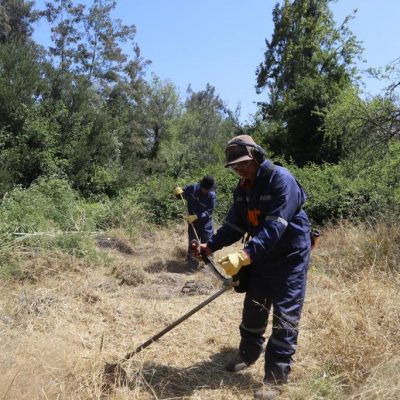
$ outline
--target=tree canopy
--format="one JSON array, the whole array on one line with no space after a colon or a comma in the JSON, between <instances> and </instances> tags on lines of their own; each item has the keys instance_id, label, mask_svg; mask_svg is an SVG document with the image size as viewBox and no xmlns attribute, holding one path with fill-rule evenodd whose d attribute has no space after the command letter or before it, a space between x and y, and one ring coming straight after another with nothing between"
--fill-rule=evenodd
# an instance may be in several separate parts
<instances>
[{"instance_id":1,"label":"tree canopy","mask_svg":"<svg viewBox=\"0 0 400 400\"><path fill-rule=\"evenodd\" d=\"M209 83L195 92L190 85L184 94L170 81L148 73L149 60L144 57L136 40L136 27L113 17L116 2L112 0L93 0L89 6L74 0L55 0L48 2L43 10L35 10L33 1L5 0L0 3L0 195L17 186L28 187L43 177L67 179L73 188L84 196L113 197L140 182L148 182L151 175L167 182L185 179L209 167L217 176L223 164L224 148L228 140L238 132L247 132L268 149L268 153L291 164L292 159L300 166L310 163L335 163L356 153L357 148L371 149L370 161L385 152L391 155L398 147L399 130L398 61L382 72L392 75L387 90L379 96L365 98L357 84L357 72L354 63L362 48L348 27L351 16L336 27L329 6L330 0L287 0L276 4L273 13L275 29L271 38L267 40L264 58L257 70L257 90L267 95L253 121L243 125L240 121L240 109L230 110L213 85ZM32 40L33 25L40 18L47 22L51 31L51 44L45 48Z\"/></svg>"},{"instance_id":2,"label":"tree canopy","mask_svg":"<svg viewBox=\"0 0 400 400\"><path fill-rule=\"evenodd\" d=\"M348 27L349 17L337 28L328 4L332 0L285 0L281 5L277 3L273 12L274 31L271 39L266 41L266 49L263 61L256 70L258 92L267 91L269 99L259 104L261 117L270 123L270 129L266 140L273 151L293 159L300 165L310 162L337 161L340 156L340 148L325 142L323 110L337 98L343 90L351 87L356 76L354 61L361 51L359 43Z\"/></svg>"}]
</instances>

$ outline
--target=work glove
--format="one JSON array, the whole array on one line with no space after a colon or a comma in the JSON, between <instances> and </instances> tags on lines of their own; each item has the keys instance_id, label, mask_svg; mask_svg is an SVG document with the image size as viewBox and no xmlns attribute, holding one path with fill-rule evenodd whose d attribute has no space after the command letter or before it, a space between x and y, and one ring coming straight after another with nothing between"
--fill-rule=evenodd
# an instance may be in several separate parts
<instances>
[{"instance_id":1,"label":"work glove","mask_svg":"<svg viewBox=\"0 0 400 400\"><path fill-rule=\"evenodd\" d=\"M195 214L191 214L193 215L188 215L184 217L185 220L190 224L191 224L198 219L197 215Z\"/></svg>"},{"instance_id":2,"label":"work glove","mask_svg":"<svg viewBox=\"0 0 400 400\"><path fill-rule=\"evenodd\" d=\"M182 195L183 195L183 189L179 186L177 186L174 190L174 192L173 192L176 197L178 197Z\"/></svg>"},{"instance_id":3,"label":"work glove","mask_svg":"<svg viewBox=\"0 0 400 400\"><path fill-rule=\"evenodd\" d=\"M236 275L240 270L243 266L247 266L251 263L251 259L245 250L241 250L230 254L218 260L218 262L224 270L227 275L232 276Z\"/></svg>"}]
</instances>

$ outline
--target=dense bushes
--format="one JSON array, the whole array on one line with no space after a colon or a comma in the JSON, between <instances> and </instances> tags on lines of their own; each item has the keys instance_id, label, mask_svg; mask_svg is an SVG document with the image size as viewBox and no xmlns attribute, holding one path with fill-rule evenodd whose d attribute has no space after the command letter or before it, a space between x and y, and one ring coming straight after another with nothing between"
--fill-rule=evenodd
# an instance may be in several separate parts
<instances>
[{"instance_id":1,"label":"dense bushes","mask_svg":"<svg viewBox=\"0 0 400 400\"><path fill-rule=\"evenodd\" d=\"M104 196L91 200L81 198L71 187L68 181L57 178L41 178L27 189L17 187L4 196L0 209L0 269L9 271L15 258L10 256L16 247L21 245L43 249L57 249L78 257L92 257L94 249L93 237L102 232L116 228L122 228L133 238L151 225L165 225L182 220L182 215L186 213L186 209L180 200L176 199L172 193L174 187L178 184L182 186L199 180L205 175L213 175L217 186L217 205L214 216L217 225L223 222L232 201L232 193L238 178L232 171L221 164L212 166L196 171L189 177L177 179L162 174L149 177L122 191L114 199ZM336 165L326 164L322 166L309 165L301 168L286 164L306 190L308 197L305 208L313 222L321 225L329 221L336 221L342 219L372 221L400 214L400 160L399 143L392 147L387 157L372 161L369 165L346 162Z\"/></svg>"},{"instance_id":2,"label":"dense bushes","mask_svg":"<svg viewBox=\"0 0 400 400\"><path fill-rule=\"evenodd\" d=\"M105 208L100 206L100 202L95 205L81 200L77 194L71 187L67 181L56 178L42 178L27 189L17 188L5 195L0 211L0 216L1 220L0 231L32 233L37 232L80 231L89 231L96 230L101 222L105 217Z\"/></svg>"},{"instance_id":3,"label":"dense bushes","mask_svg":"<svg viewBox=\"0 0 400 400\"><path fill-rule=\"evenodd\" d=\"M343 162L337 165L326 164L322 166L310 165L300 168L290 164L285 165L296 177L303 186L308 196L305 208L313 222L321 225L329 221L336 221L341 219L362 220L381 219L384 214L389 215L400 213L400 153L398 145L393 147L387 157L373 160L368 164L353 161ZM181 217L184 210L182 203L173 197L172 191L176 184L185 185L199 180L205 175L213 175L216 181L217 203L214 217L218 224L223 221L231 204L233 190L239 178L229 169L224 168L222 164L195 171L190 178L186 177L177 181L170 177L161 175L149 178L129 191L132 198L131 205L140 206L142 217L153 223L164 225ZM121 194L121 199L125 196Z\"/></svg>"},{"instance_id":4,"label":"dense bushes","mask_svg":"<svg viewBox=\"0 0 400 400\"><path fill-rule=\"evenodd\" d=\"M320 167L311 164L301 169L289 166L304 187L308 195L308 199L305 208L312 219L317 223L322 224L328 221L335 221L342 218L353 220L362 220L381 219L383 215L389 216L400 213L400 145L396 142L386 157L372 160L368 163L363 161L351 160L335 165L326 164Z\"/></svg>"},{"instance_id":5,"label":"dense bushes","mask_svg":"<svg viewBox=\"0 0 400 400\"><path fill-rule=\"evenodd\" d=\"M0 232L20 232L93 231L121 227L126 229L140 222L145 222L165 225L172 221L180 219L185 211L183 204L172 195L173 187L199 181L205 174L214 176L217 188L217 206L215 212L215 219L220 222L224 219L232 200L232 193L238 178L231 170L219 165L215 165L194 172L190 178L186 177L177 180L169 176L157 175L150 177L119 193L117 197L110 199L105 196L95 201L82 200L65 180L52 178L39 180L28 189L17 188L5 195L0 210ZM311 165L301 168L286 164L306 190L308 197L305 207L311 218L319 224L344 218L357 219L366 219L383 214L390 214L398 212L400 207L400 157L397 146L387 158L382 158L367 165L346 162L336 165L326 164L322 166Z\"/></svg>"},{"instance_id":6,"label":"dense bushes","mask_svg":"<svg viewBox=\"0 0 400 400\"><path fill-rule=\"evenodd\" d=\"M41 178L27 189L18 187L4 196L0 209L0 276L20 276L21 272L19 266L32 250L36 252L45 251L60 251L78 258L97 259L92 238L93 233L98 231L109 218L109 201L92 203L81 200L66 180L54 178Z\"/></svg>"}]
</instances>

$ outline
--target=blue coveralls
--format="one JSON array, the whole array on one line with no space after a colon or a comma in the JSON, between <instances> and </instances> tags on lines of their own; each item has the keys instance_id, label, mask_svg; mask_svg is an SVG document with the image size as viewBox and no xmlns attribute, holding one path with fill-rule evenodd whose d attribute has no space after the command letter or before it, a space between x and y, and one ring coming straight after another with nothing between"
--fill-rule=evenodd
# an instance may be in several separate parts
<instances>
[{"instance_id":1,"label":"blue coveralls","mask_svg":"<svg viewBox=\"0 0 400 400\"><path fill-rule=\"evenodd\" d=\"M299 321L304 299L310 251L310 226L307 215L302 209L306 196L301 186L289 171L266 160L259 167L255 181L249 188L249 182L240 182L234 192L234 202L223 225L208 242L208 246L213 252L237 241L247 233L252 238L244 245L252 260L252 265L242 267L248 269L248 282L240 328L241 340L238 353L244 361L250 364L256 361L262 353L265 331L271 306L273 307L273 322L272 333L267 343L265 355L265 382L286 382L297 343Z\"/></svg>"},{"instance_id":2,"label":"blue coveralls","mask_svg":"<svg viewBox=\"0 0 400 400\"><path fill-rule=\"evenodd\" d=\"M206 243L214 233L212 217L212 213L215 207L216 201L216 196L215 192L211 190L205 194L202 191L199 183L197 183L188 185L183 188L183 195L187 202L188 212L189 215L196 214L198 218L193 224L201 242ZM191 241L196 238L195 234L191 226L188 226L188 235L189 239L188 250L188 255L193 254L190 245Z\"/></svg>"}]
</instances>

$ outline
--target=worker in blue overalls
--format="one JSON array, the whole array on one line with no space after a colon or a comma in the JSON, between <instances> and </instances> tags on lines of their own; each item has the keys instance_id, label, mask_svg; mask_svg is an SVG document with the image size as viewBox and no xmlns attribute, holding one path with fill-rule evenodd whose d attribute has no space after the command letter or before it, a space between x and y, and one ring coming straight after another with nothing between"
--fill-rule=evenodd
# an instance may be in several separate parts
<instances>
[{"instance_id":1,"label":"worker in blue overalls","mask_svg":"<svg viewBox=\"0 0 400 400\"><path fill-rule=\"evenodd\" d=\"M190 268L195 270L198 266L198 262L197 259L193 257L190 243L195 239L200 241L206 243L214 233L212 215L216 203L215 182L213 176L204 176L200 182L187 185L183 189L178 186L174 189L174 193L177 198L185 198L187 205L187 209L188 215L185 216L185 219L188 223L188 247L187 260Z\"/></svg>"},{"instance_id":2,"label":"worker in blue overalls","mask_svg":"<svg viewBox=\"0 0 400 400\"><path fill-rule=\"evenodd\" d=\"M245 292L242 320L239 328L241 337L238 354L225 368L231 372L239 372L254 363L265 349L265 372L263 386L255 395L257 399L270 399L279 394L279 385L287 382L297 343L299 321L304 300L310 252L310 226L308 218L302 207L306 198L304 190L288 170L265 159L265 153L249 135L240 135L227 142L225 167L230 167L240 178L234 193L233 203L224 223L212 237L197 250L209 255L225 246L229 246L245 236L247 240L243 248L217 261L229 276L238 275L241 281L241 291ZM265 345L264 335L271 307L273 311L272 333Z\"/></svg>"}]
</instances>

